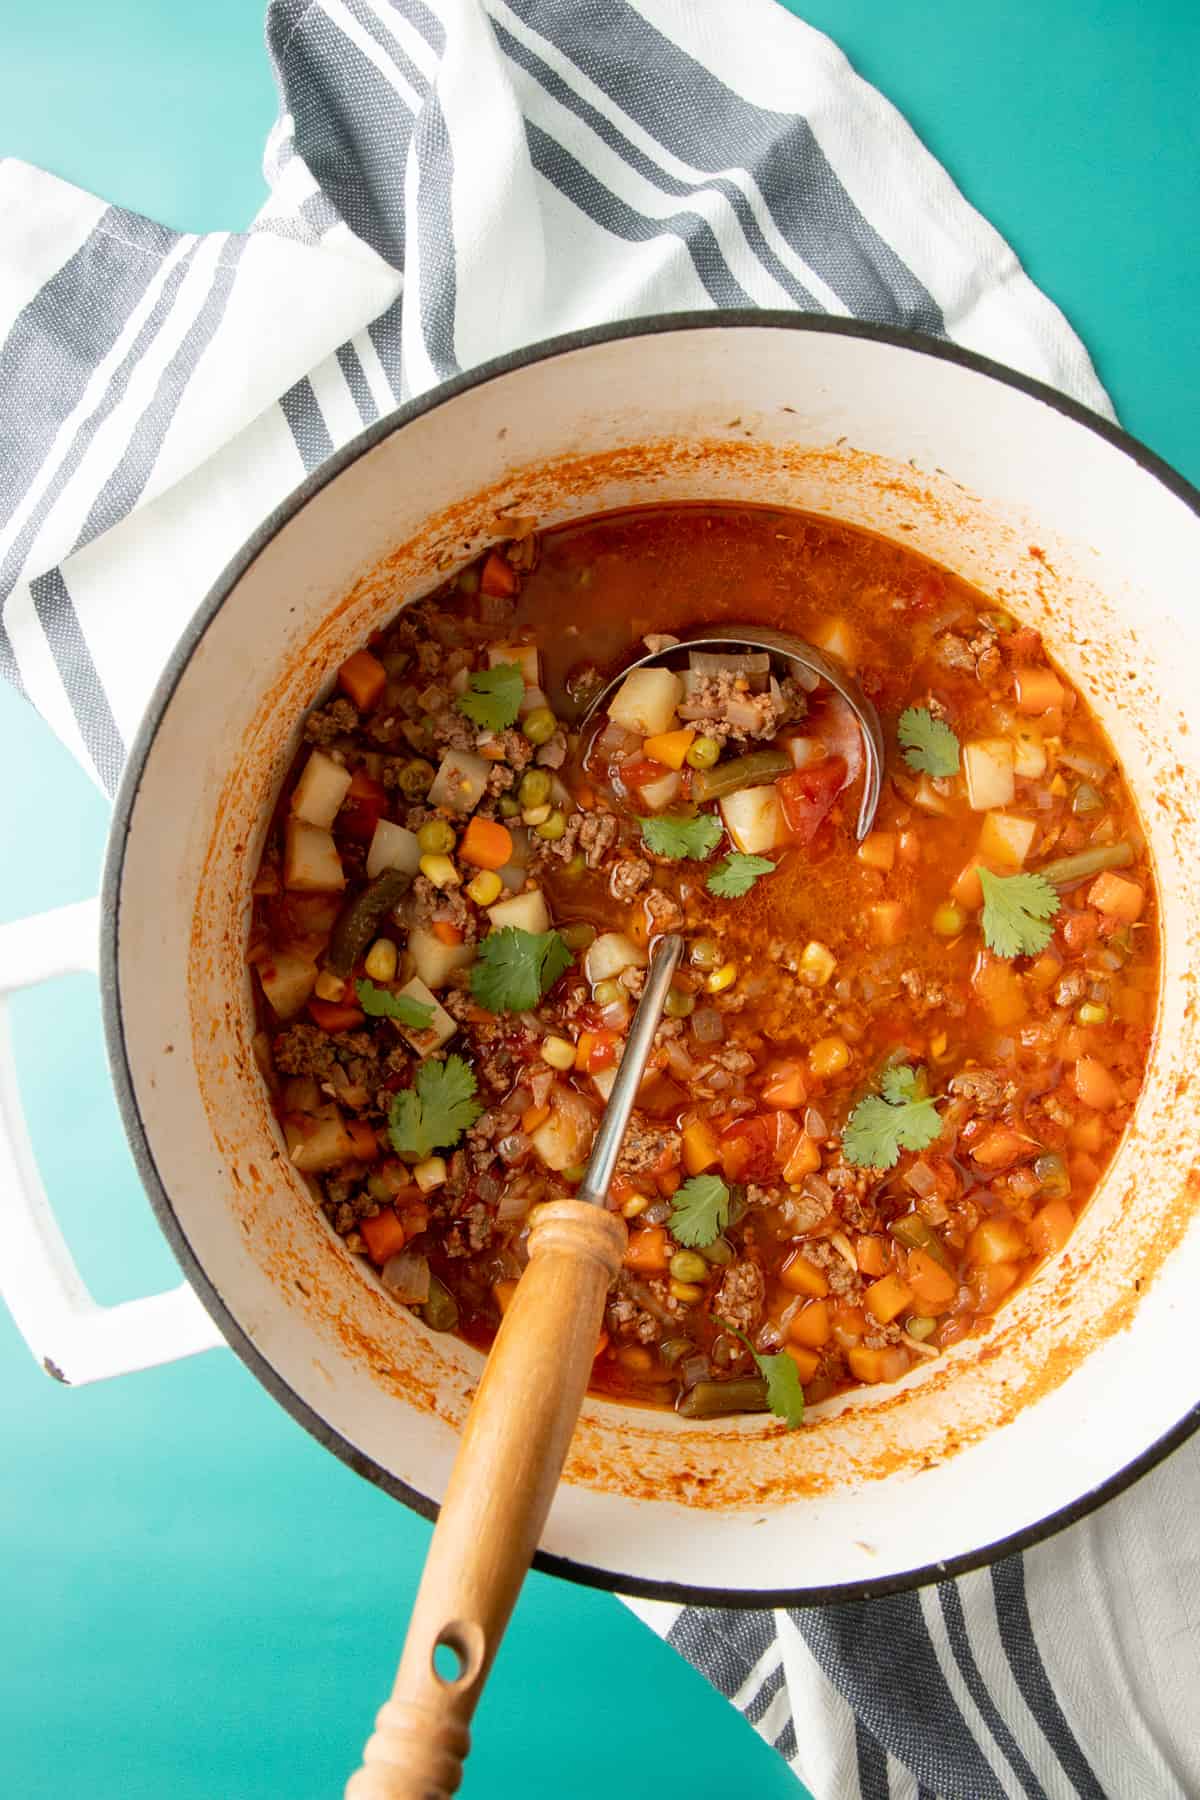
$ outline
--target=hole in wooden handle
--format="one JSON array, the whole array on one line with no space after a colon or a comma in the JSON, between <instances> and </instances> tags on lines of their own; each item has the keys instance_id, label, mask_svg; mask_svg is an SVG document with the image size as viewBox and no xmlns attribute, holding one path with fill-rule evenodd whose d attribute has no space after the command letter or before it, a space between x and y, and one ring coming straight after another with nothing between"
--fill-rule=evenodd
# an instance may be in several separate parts
<instances>
[{"instance_id":1,"label":"hole in wooden handle","mask_svg":"<svg viewBox=\"0 0 1200 1800\"><path fill-rule=\"evenodd\" d=\"M452 1621L442 1628L434 1645L431 1660L434 1676L443 1687L456 1690L466 1687L476 1679L482 1667L485 1651L485 1639L482 1627L475 1621Z\"/></svg>"}]
</instances>

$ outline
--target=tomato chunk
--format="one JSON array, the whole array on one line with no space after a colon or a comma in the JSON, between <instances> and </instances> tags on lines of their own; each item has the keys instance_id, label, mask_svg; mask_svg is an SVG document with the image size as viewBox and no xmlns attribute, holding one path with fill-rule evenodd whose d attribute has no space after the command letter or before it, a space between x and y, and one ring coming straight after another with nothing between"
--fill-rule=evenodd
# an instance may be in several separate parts
<instances>
[{"instance_id":1,"label":"tomato chunk","mask_svg":"<svg viewBox=\"0 0 1200 1800\"><path fill-rule=\"evenodd\" d=\"M806 768L798 769L780 777L776 784L786 827L794 842L802 846L810 844L829 813L843 785L847 765L841 757L831 756Z\"/></svg>"}]
</instances>

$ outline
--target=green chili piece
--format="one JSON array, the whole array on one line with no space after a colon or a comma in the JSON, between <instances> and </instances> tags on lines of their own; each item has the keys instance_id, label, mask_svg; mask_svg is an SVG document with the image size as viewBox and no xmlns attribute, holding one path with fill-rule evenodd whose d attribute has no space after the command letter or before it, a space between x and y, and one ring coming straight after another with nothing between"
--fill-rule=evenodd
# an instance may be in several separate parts
<instances>
[{"instance_id":1,"label":"green chili piece","mask_svg":"<svg viewBox=\"0 0 1200 1800\"><path fill-rule=\"evenodd\" d=\"M335 922L326 955L326 962L333 975L346 979L375 936L383 919L409 890L412 878L405 871L390 869L383 872L361 892L346 902Z\"/></svg>"},{"instance_id":2,"label":"green chili piece","mask_svg":"<svg viewBox=\"0 0 1200 1800\"><path fill-rule=\"evenodd\" d=\"M912 1212L889 1224L888 1231L898 1242L907 1248L924 1250L943 1267L948 1269L950 1265L943 1245L925 1219L918 1212Z\"/></svg>"},{"instance_id":3,"label":"green chili piece","mask_svg":"<svg viewBox=\"0 0 1200 1800\"><path fill-rule=\"evenodd\" d=\"M450 1291L438 1278L431 1276L429 1296L419 1309L426 1324L434 1331L453 1331L457 1325L459 1316L458 1305Z\"/></svg>"}]
</instances>

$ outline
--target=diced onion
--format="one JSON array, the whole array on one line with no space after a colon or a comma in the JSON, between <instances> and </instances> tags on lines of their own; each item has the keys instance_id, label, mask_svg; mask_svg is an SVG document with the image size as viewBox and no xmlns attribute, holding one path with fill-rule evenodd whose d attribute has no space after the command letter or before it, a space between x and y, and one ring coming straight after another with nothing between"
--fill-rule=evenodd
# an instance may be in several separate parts
<instances>
[{"instance_id":1,"label":"diced onion","mask_svg":"<svg viewBox=\"0 0 1200 1800\"><path fill-rule=\"evenodd\" d=\"M524 1217L530 1208L530 1194L519 1187L511 1185L505 1188L500 1198L497 1210L497 1217L500 1222L507 1223Z\"/></svg>"},{"instance_id":2,"label":"diced onion","mask_svg":"<svg viewBox=\"0 0 1200 1800\"><path fill-rule=\"evenodd\" d=\"M422 1304L428 1299L430 1290L430 1266L425 1256L406 1249L384 1263L380 1277L383 1285L396 1300L409 1304Z\"/></svg>"},{"instance_id":3,"label":"diced onion","mask_svg":"<svg viewBox=\"0 0 1200 1800\"><path fill-rule=\"evenodd\" d=\"M692 1032L698 1042L709 1044L723 1041L725 1034L725 1024L721 1013L715 1007L698 1008L693 1014L691 1020Z\"/></svg>"},{"instance_id":4,"label":"diced onion","mask_svg":"<svg viewBox=\"0 0 1200 1800\"><path fill-rule=\"evenodd\" d=\"M683 1387L688 1390L699 1382L708 1378L711 1372L711 1366L707 1355L700 1354L687 1358L679 1365L678 1372Z\"/></svg>"},{"instance_id":5,"label":"diced onion","mask_svg":"<svg viewBox=\"0 0 1200 1800\"><path fill-rule=\"evenodd\" d=\"M924 1160L918 1160L905 1173L904 1180L909 1189L923 1199L935 1192L938 1186L936 1172Z\"/></svg>"}]
</instances>

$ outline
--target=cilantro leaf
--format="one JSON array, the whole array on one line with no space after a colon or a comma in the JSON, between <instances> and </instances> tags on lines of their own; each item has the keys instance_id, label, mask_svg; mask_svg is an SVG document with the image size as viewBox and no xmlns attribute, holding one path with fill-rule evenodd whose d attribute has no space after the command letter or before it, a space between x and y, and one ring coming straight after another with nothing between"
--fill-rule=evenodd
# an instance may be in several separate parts
<instances>
[{"instance_id":1,"label":"cilantro leaf","mask_svg":"<svg viewBox=\"0 0 1200 1800\"><path fill-rule=\"evenodd\" d=\"M882 1093L866 1096L853 1108L842 1133L844 1158L855 1166L886 1169L894 1166L902 1150L922 1151L934 1142L942 1131L935 1100L925 1093L923 1074L906 1065L886 1070L882 1079Z\"/></svg>"},{"instance_id":2,"label":"cilantro leaf","mask_svg":"<svg viewBox=\"0 0 1200 1800\"><path fill-rule=\"evenodd\" d=\"M395 1093L389 1111L389 1135L396 1154L412 1159L425 1160L436 1149L450 1149L483 1112L482 1104L475 1099L476 1081L473 1072L462 1058L453 1054L442 1063L432 1060L420 1064L413 1088Z\"/></svg>"},{"instance_id":3,"label":"cilantro leaf","mask_svg":"<svg viewBox=\"0 0 1200 1800\"><path fill-rule=\"evenodd\" d=\"M789 1429L795 1429L803 1423L805 1403L797 1365L786 1352L775 1354L759 1354L748 1337L725 1320L714 1318L714 1323L741 1340L750 1351L765 1381L768 1407L772 1414L783 1419Z\"/></svg>"},{"instance_id":4,"label":"cilantro leaf","mask_svg":"<svg viewBox=\"0 0 1200 1800\"><path fill-rule=\"evenodd\" d=\"M722 898L734 898L744 896L760 877L773 872L775 865L772 860L761 856L733 851L723 859L708 878L705 885L710 893Z\"/></svg>"},{"instance_id":5,"label":"cilantro leaf","mask_svg":"<svg viewBox=\"0 0 1200 1800\"><path fill-rule=\"evenodd\" d=\"M644 841L652 853L674 860L707 858L718 845L724 828L712 813L701 813L693 817L666 815L639 819Z\"/></svg>"},{"instance_id":6,"label":"cilantro leaf","mask_svg":"<svg viewBox=\"0 0 1200 1800\"><path fill-rule=\"evenodd\" d=\"M370 979L359 979L356 984L359 1003L368 1016L390 1018L409 1030L420 1032L430 1029L435 1011L431 1004L414 999L411 995L396 994L379 987Z\"/></svg>"},{"instance_id":7,"label":"cilantro leaf","mask_svg":"<svg viewBox=\"0 0 1200 1800\"><path fill-rule=\"evenodd\" d=\"M985 942L996 955L1009 958L1019 955L1036 955L1046 948L1052 934L1051 921L1062 905L1057 891L1039 874L1028 872L1005 877L996 875L981 867L978 871L984 902L981 919Z\"/></svg>"},{"instance_id":8,"label":"cilantro leaf","mask_svg":"<svg viewBox=\"0 0 1200 1800\"><path fill-rule=\"evenodd\" d=\"M720 1177L710 1173L693 1176L679 1187L672 1197L670 1231L680 1244L693 1248L703 1248L713 1243L727 1225L729 1216L730 1190Z\"/></svg>"},{"instance_id":9,"label":"cilantro leaf","mask_svg":"<svg viewBox=\"0 0 1200 1800\"><path fill-rule=\"evenodd\" d=\"M458 697L458 709L480 728L496 731L502 730L515 723L526 686L522 670L518 664L506 663L471 675L466 692Z\"/></svg>"},{"instance_id":10,"label":"cilantro leaf","mask_svg":"<svg viewBox=\"0 0 1200 1800\"><path fill-rule=\"evenodd\" d=\"M556 929L536 934L516 927L506 927L488 935L480 944L478 957L471 969L470 983L473 996L491 1012L525 1012L533 1009L553 984L572 963L571 953Z\"/></svg>"},{"instance_id":11,"label":"cilantro leaf","mask_svg":"<svg viewBox=\"0 0 1200 1800\"><path fill-rule=\"evenodd\" d=\"M906 762L911 769L935 777L948 777L957 773L960 765L959 741L951 728L925 708L910 707L899 718L896 734Z\"/></svg>"}]
</instances>

